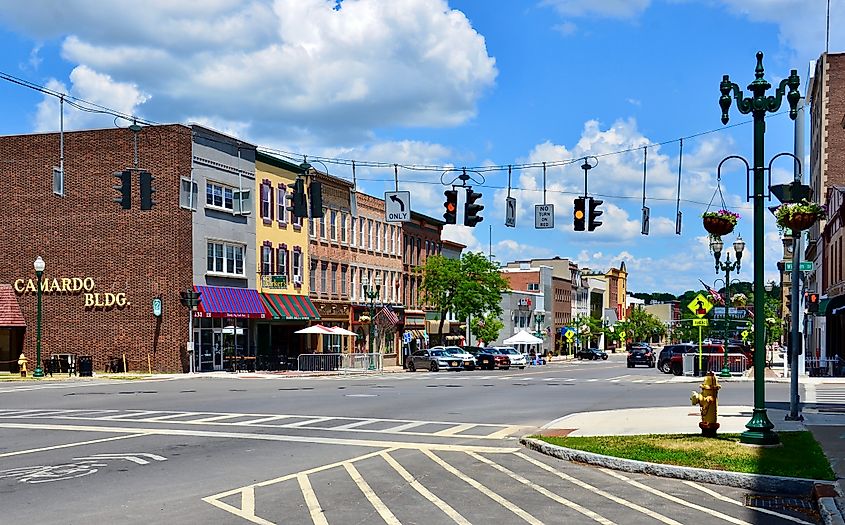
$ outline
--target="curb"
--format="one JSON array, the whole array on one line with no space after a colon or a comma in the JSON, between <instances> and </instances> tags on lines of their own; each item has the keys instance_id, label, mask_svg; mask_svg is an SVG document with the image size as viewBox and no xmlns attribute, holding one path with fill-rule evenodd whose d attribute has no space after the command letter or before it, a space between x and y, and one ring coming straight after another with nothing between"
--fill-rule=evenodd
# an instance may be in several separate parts
<instances>
[{"instance_id":1,"label":"curb","mask_svg":"<svg viewBox=\"0 0 845 525\"><path fill-rule=\"evenodd\" d=\"M822 497L817 500L819 511L822 521L826 525L845 525L845 520L839 510L833 497Z\"/></svg>"},{"instance_id":2,"label":"curb","mask_svg":"<svg viewBox=\"0 0 845 525\"><path fill-rule=\"evenodd\" d=\"M523 446L547 455L572 462L583 463L625 472L641 473L663 477L714 484L765 492L809 495L817 483L833 483L811 479L722 471L652 463L614 457L557 446L535 439L524 437L519 440ZM834 503L833 509L837 509Z\"/></svg>"}]
</instances>

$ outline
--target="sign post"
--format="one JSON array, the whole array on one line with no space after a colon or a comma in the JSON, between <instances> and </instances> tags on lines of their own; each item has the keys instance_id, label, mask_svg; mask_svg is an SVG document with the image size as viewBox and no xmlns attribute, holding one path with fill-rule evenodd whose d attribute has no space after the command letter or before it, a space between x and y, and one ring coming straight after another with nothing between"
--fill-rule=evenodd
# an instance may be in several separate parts
<instances>
[{"instance_id":1,"label":"sign post","mask_svg":"<svg viewBox=\"0 0 845 525\"><path fill-rule=\"evenodd\" d=\"M699 318L693 321L693 326L699 326L698 362L699 368L700 373L702 369L703 354L702 356L702 327L707 325L707 320L703 319L713 307L713 305L703 294L699 293L687 306L690 311Z\"/></svg>"}]
</instances>

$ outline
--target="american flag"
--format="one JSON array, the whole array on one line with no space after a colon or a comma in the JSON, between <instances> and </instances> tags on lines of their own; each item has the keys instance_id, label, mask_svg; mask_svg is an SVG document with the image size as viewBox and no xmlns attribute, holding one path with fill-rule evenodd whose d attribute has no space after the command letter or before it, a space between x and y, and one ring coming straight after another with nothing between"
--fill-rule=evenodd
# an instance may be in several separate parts
<instances>
[{"instance_id":1,"label":"american flag","mask_svg":"<svg viewBox=\"0 0 845 525\"><path fill-rule=\"evenodd\" d=\"M712 288L701 280L699 280L708 292L713 300L715 304L724 305L724 300L720 293Z\"/></svg>"},{"instance_id":2,"label":"american flag","mask_svg":"<svg viewBox=\"0 0 845 525\"><path fill-rule=\"evenodd\" d=\"M399 323L399 319L396 313L391 310L390 308L385 306L376 314L376 318L382 317L386 320L389 325L395 325Z\"/></svg>"}]
</instances>

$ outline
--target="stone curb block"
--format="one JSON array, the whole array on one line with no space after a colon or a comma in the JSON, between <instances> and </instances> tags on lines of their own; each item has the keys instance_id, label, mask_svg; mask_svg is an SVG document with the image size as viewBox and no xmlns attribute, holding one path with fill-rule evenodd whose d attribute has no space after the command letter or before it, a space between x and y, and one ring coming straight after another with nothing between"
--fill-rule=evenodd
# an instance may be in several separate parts
<instances>
[{"instance_id":1,"label":"stone curb block","mask_svg":"<svg viewBox=\"0 0 845 525\"><path fill-rule=\"evenodd\" d=\"M763 492L809 495L818 480L777 476L741 473L652 463L614 457L557 446L535 439L524 437L519 442L528 448L559 459L602 467L626 472L641 473L670 478L734 487Z\"/></svg>"},{"instance_id":2,"label":"stone curb block","mask_svg":"<svg viewBox=\"0 0 845 525\"><path fill-rule=\"evenodd\" d=\"M817 502L822 521L826 525L845 525L845 520L838 508L833 497L822 497L817 500Z\"/></svg>"}]
</instances>

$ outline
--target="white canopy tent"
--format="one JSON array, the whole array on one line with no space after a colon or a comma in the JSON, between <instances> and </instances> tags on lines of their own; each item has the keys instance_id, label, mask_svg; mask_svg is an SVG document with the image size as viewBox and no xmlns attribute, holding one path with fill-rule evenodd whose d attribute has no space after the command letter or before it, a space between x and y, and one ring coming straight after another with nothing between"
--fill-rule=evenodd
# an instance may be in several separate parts
<instances>
[{"instance_id":1,"label":"white canopy tent","mask_svg":"<svg viewBox=\"0 0 845 525\"><path fill-rule=\"evenodd\" d=\"M503 343L507 345L512 345L523 344L528 345L541 344L543 343L543 339L537 337L524 330L522 330L510 338L504 340Z\"/></svg>"}]
</instances>

